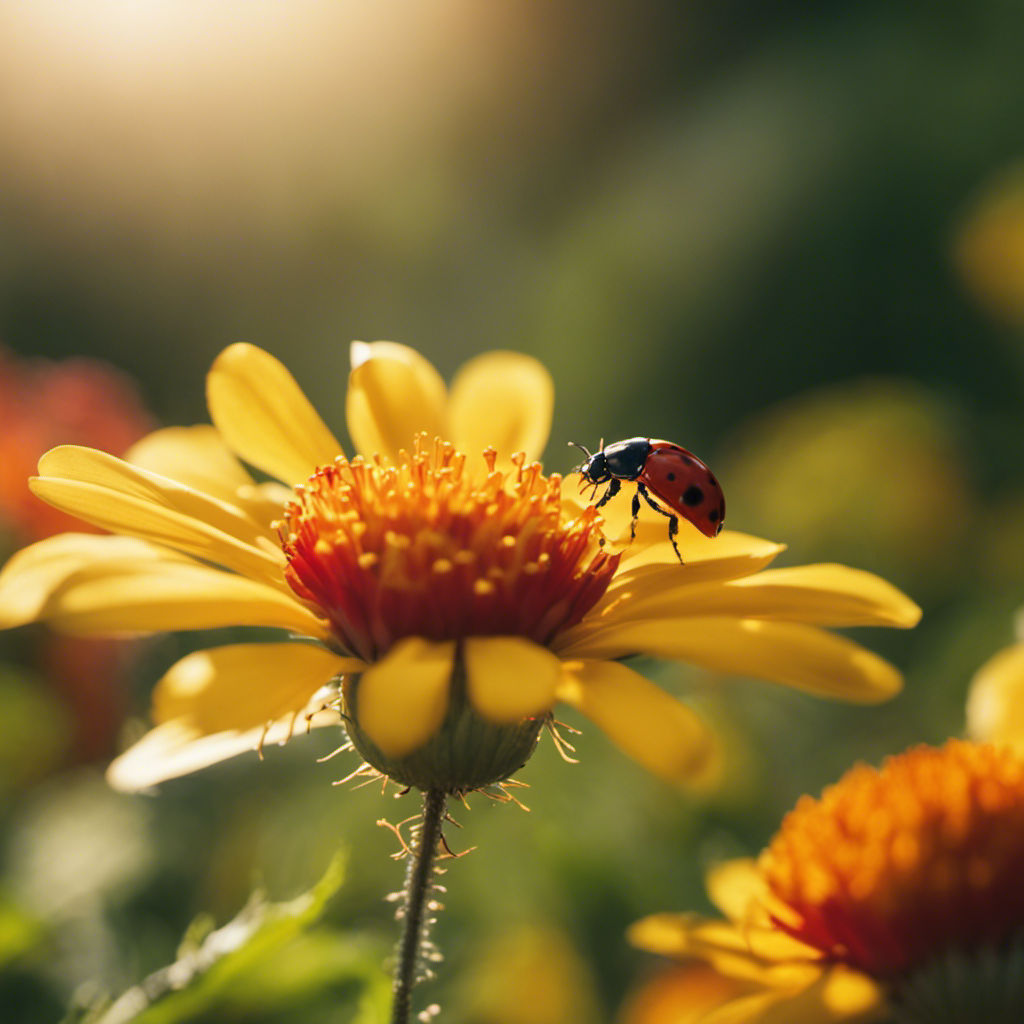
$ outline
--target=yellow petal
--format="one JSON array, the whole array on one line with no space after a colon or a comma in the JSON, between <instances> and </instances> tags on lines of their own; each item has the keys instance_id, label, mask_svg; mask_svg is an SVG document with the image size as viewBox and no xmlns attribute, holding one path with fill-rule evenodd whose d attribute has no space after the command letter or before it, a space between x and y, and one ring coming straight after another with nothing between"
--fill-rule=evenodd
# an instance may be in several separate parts
<instances>
[{"instance_id":1,"label":"yellow petal","mask_svg":"<svg viewBox=\"0 0 1024 1024\"><path fill-rule=\"evenodd\" d=\"M634 564L617 572L606 593L581 623L559 636L554 645L557 651L577 650L592 636L614 623L633 618L632 609L650 602L650 607L671 607L674 595L688 593L688 587L697 588L700 584L737 579L760 571L784 550L784 546L734 533L725 533L721 538L730 542L719 549L721 557L714 555L680 565L672 553L670 563L652 563Z\"/></svg>"},{"instance_id":2,"label":"yellow petal","mask_svg":"<svg viewBox=\"0 0 1024 1024\"><path fill-rule=\"evenodd\" d=\"M246 731L275 721L290 713L299 713L306 707L315 692L339 674L360 671L366 666L358 659L341 657L313 644L288 642L228 645L193 653L177 661L158 682L153 693L153 719L158 725L177 719L187 719L203 736L228 731Z\"/></svg>"},{"instance_id":3,"label":"yellow petal","mask_svg":"<svg viewBox=\"0 0 1024 1024\"><path fill-rule=\"evenodd\" d=\"M114 457L98 450L70 445L53 448L39 459L39 478L64 479L87 483L111 492L152 502L198 519L248 544L261 544L271 535L263 525L256 522L238 507L233 495L224 500L176 480Z\"/></svg>"},{"instance_id":4,"label":"yellow petal","mask_svg":"<svg viewBox=\"0 0 1024 1024\"><path fill-rule=\"evenodd\" d=\"M112 788L125 792L138 792L170 779L176 778L243 753L286 742L292 735L313 728L340 725L340 717L336 710L323 707L323 699L315 693L308 706L297 714L289 714L266 728L262 726L242 732L232 730L205 736L196 725L186 719L178 719L159 725L111 763L107 772L107 779Z\"/></svg>"},{"instance_id":5,"label":"yellow petal","mask_svg":"<svg viewBox=\"0 0 1024 1024\"><path fill-rule=\"evenodd\" d=\"M666 584L684 579L692 583L739 578L749 576L763 569L785 550L787 546L735 531L726 530L716 538L707 538L692 529L692 536L678 538L684 564L680 564L667 538L667 532L652 538L649 531L638 531L637 541L623 550L621 567L615 581L626 585L652 574L656 580L663 576ZM611 550L618 550L619 545L613 545Z\"/></svg>"},{"instance_id":6,"label":"yellow petal","mask_svg":"<svg viewBox=\"0 0 1024 1024\"><path fill-rule=\"evenodd\" d=\"M96 526L175 548L274 584L283 585L281 570L285 556L271 546L262 527L238 509L164 477L160 477L92 449L64 446L49 451L39 462L40 476L29 479L31 490L44 501Z\"/></svg>"},{"instance_id":7,"label":"yellow petal","mask_svg":"<svg viewBox=\"0 0 1024 1024\"><path fill-rule=\"evenodd\" d=\"M282 516L283 506L292 495L292 490L276 482L257 483L227 446L217 429L207 424L188 427L169 427L154 432L135 444L125 455L126 462L169 478L222 501L237 508L259 525L267 538L275 538L270 524Z\"/></svg>"},{"instance_id":8,"label":"yellow petal","mask_svg":"<svg viewBox=\"0 0 1024 1024\"><path fill-rule=\"evenodd\" d=\"M863 973L835 964L819 982L821 1007L832 1016L826 1019L835 1020L865 1019L864 1014L871 1014L871 1020L880 1017L885 1007L885 998L883 990L873 979Z\"/></svg>"},{"instance_id":9,"label":"yellow petal","mask_svg":"<svg viewBox=\"0 0 1024 1024\"><path fill-rule=\"evenodd\" d=\"M602 606L594 610L575 638L618 621L699 616L749 617L835 627L856 626L882 626L910 628L919 622L921 609L902 592L874 574L832 563L763 571L740 579L694 584L688 564L674 572L669 567L612 587Z\"/></svg>"},{"instance_id":10,"label":"yellow petal","mask_svg":"<svg viewBox=\"0 0 1024 1024\"><path fill-rule=\"evenodd\" d=\"M157 563L191 561L184 556L133 538L87 534L67 533L48 538L15 553L0 572L0 628L6 629L33 621L40 617L54 592L78 571L88 566L103 563L117 563L140 566L152 566Z\"/></svg>"},{"instance_id":11,"label":"yellow petal","mask_svg":"<svg viewBox=\"0 0 1024 1024\"><path fill-rule=\"evenodd\" d=\"M842 1021L851 1024L867 1024L872 1021L889 1020L886 995L881 986L868 976L841 966L837 965L826 970L818 980L813 984L789 993L784 1000L779 1000L758 1017L732 1018L721 1016L721 1011L708 1017L708 1022L719 1024L729 1020L754 1020L761 1024L831 1024Z\"/></svg>"},{"instance_id":12,"label":"yellow petal","mask_svg":"<svg viewBox=\"0 0 1024 1024\"><path fill-rule=\"evenodd\" d=\"M79 635L122 636L161 631L219 628L233 626L260 626L286 629L318 640L330 637L326 626L293 597L259 582L197 564L166 562L143 563L128 559L85 566L69 577L51 594L38 616L59 630Z\"/></svg>"},{"instance_id":13,"label":"yellow petal","mask_svg":"<svg viewBox=\"0 0 1024 1024\"><path fill-rule=\"evenodd\" d=\"M539 459L548 440L554 403L554 386L549 371L537 360L524 354L507 351L494 351L482 354L463 365L452 382L449 409L450 440L483 472L486 466L480 454L487 446L493 446L504 463L513 453L524 451L528 462Z\"/></svg>"},{"instance_id":14,"label":"yellow petal","mask_svg":"<svg viewBox=\"0 0 1024 1024\"><path fill-rule=\"evenodd\" d=\"M999 652L986 662L976 673L971 684L966 709L968 734L976 740L1007 743L1024 752L1024 644L1016 644Z\"/></svg>"},{"instance_id":15,"label":"yellow petal","mask_svg":"<svg viewBox=\"0 0 1024 1024\"><path fill-rule=\"evenodd\" d=\"M562 657L617 659L638 653L687 661L718 672L770 680L821 696L866 703L885 701L900 691L903 676L891 664L849 640L810 626L794 623L732 618L686 618L678 620L626 622L603 629L559 652Z\"/></svg>"},{"instance_id":16,"label":"yellow petal","mask_svg":"<svg viewBox=\"0 0 1024 1024\"><path fill-rule=\"evenodd\" d=\"M920 622L921 608L901 591L875 574L833 563L769 570L728 584L721 589L737 594L746 592L764 608L766 617L826 626L885 626L910 629Z\"/></svg>"},{"instance_id":17,"label":"yellow petal","mask_svg":"<svg viewBox=\"0 0 1024 1024\"><path fill-rule=\"evenodd\" d=\"M125 462L179 482L203 493L212 495L230 503L234 501L239 488L253 485L255 481L227 446L217 429L206 424L187 427L167 427L151 433L132 446L125 455Z\"/></svg>"},{"instance_id":18,"label":"yellow petal","mask_svg":"<svg viewBox=\"0 0 1024 1024\"><path fill-rule=\"evenodd\" d=\"M724 922L711 922L706 918L699 915L687 913L657 913L646 917L632 924L627 931L627 939L634 947L669 957L683 957L691 954L692 948L691 935L698 927L714 923L720 926L721 942L723 947L735 952L744 952L746 948L741 932L733 926Z\"/></svg>"},{"instance_id":19,"label":"yellow petal","mask_svg":"<svg viewBox=\"0 0 1024 1024\"><path fill-rule=\"evenodd\" d=\"M812 984L821 974L821 967L809 958L819 955L807 946L796 944L797 956L790 956L794 945L791 939L784 959L761 955L761 950L771 950L770 933L776 929L751 928L693 914L662 913L645 918L632 925L627 932L628 941L639 948L675 958L698 957L706 960L727 976L767 986L796 988ZM751 942L751 932L757 933L756 942Z\"/></svg>"},{"instance_id":20,"label":"yellow petal","mask_svg":"<svg viewBox=\"0 0 1024 1024\"><path fill-rule=\"evenodd\" d=\"M600 513L604 521L603 533L610 543L609 551L622 554L623 569L646 564L679 564L668 537L669 522L667 518L651 509L642 500L635 539L631 541L632 512L631 508L634 485L626 482L618 496L602 507ZM677 541L684 564L716 557L725 557L746 549L777 554L786 547L753 536L727 530L713 538L706 537L681 517ZM592 487L584 487L580 496L574 496L580 487L581 476L572 474L567 477L563 486L566 502L581 507L586 507L602 497L603 488L599 487L595 494Z\"/></svg>"},{"instance_id":21,"label":"yellow petal","mask_svg":"<svg viewBox=\"0 0 1024 1024\"><path fill-rule=\"evenodd\" d=\"M752 907L763 906L768 895L768 887L762 874L757 869L755 860L748 858L739 858L716 864L706 875L705 882L709 898L728 918L737 923L742 923L750 920Z\"/></svg>"},{"instance_id":22,"label":"yellow petal","mask_svg":"<svg viewBox=\"0 0 1024 1024\"><path fill-rule=\"evenodd\" d=\"M361 727L386 757L402 757L420 747L440 728L447 713L455 647L454 642L434 643L418 638L407 638L398 642L385 657L364 672L358 686L357 716Z\"/></svg>"},{"instance_id":23,"label":"yellow petal","mask_svg":"<svg viewBox=\"0 0 1024 1024\"><path fill-rule=\"evenodd\" d=\"M561 675L561 661L546 649L528 640L517 637L484 637L466 639L463 651L466 669L468 698L481 716L499 724L510 724L526 718L545 714L555 704L555 691Z\"/></svg>"},{"instance_id":24,"label":"yellow petal","mask_svg":"<svg viewBox=\"0 0 1024 1024\"><path fill-rule=\"evenodd\" d=\"M613 662L585 661L564 663L562 680L557 691L559 698L582 712L604 731L618 747L653 773L673 783L686 783L698 775L714 752L714 739L699 718L689 709L630 668Z\"/></svg>"},{"instance_id":25,"label":"yellow petal","mask_svg":"<svg viewBox=\"0 0 1024 1024\"><path fill-rule=\"evenodd\" d=\"M378 453L387 461L396 462L400 448L411 452L415 435L422 431L427 433L429 442L435 437L447 438L446 408L447 396L444 382L431 363L412 349L389 342L353 343L353 363L346 400L346 413L349 432L359 452L368 458Z\"/></svg>"},{"instance_id":26,"label":"yellow petal","mask_svg":"<svg viewBox=\"0 0 1024 1024\"><path fill-rule=\"evenodd\" d=\"M317 467L330 463L343 452L341 447L303 393L290 373L274 356L252 345L239 343L228 347L216 359L207 378L207 399L211 417L218 430L232 450L245 461L284 482L292 485L304 482Z\"/></svg>"}]
</instances>

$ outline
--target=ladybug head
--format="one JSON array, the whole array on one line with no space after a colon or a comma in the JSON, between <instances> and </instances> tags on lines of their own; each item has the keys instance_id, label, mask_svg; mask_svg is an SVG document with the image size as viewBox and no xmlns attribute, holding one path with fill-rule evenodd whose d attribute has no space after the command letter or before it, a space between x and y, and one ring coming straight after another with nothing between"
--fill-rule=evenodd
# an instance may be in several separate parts
<instances>
[{"instance_id":1,"label":"ladybug head","mask_svg":"<svg viewBox=\"0 0 1024 1024\"><path fill-rule=\"evenodd\" d=\"M608 468L607 460L603 450L592 454L587 448L575 442L569 442L569 445L580 448L588 458L576 469L582 474L584 486L593 485L599 485L609 481L612 476Z\"/></svg>"}]
</instances>

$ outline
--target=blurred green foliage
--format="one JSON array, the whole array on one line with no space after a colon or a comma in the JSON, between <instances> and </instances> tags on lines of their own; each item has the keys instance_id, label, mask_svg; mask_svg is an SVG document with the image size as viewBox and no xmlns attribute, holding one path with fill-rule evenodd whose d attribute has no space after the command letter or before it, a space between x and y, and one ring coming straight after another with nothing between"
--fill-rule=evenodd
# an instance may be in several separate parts
<instances>
[{"instance_id":1,"label":"blurred green foliage","mask_svg":"<svg viewBox=\"0 0 1024 1024\"><path fill-rule=\"evenodd\" d=\"M905 668L907 692L881 708L833 706L781 689L655 663L638 666L715 721L733 756L717 789L682 796L643 774L591 729L577 739L581 765L566 765L546 743L523 772L530 814L472 797L448 841L473 853L448 865L450 894L435 935L447 959L422 1000L441 1002L445 1024L521 1024L529 1007L483 996L531 964L523 949L547 948L544 1002L608 1023L647 962L623 943L624 926L647 912L706 907L701 872L716 857L757 851L797 796L832 781L851 763L961 731L969 675L1012 636L1012 613L1024 600L1024 332L1012 313L1024 246L1004 189L1022 148L1024 8L1014 2L757 4L742 0L588 5L474 2L191 6L160 0L148 4L8 5L0 14L0 340L22 357L93 355L131 372L161 422L204 421L202 375L219 349L243 339L282 357L340 437L349 339L389 337L418 347L447 375L476 351L500 346L534 353L553 370L558 399L547 468L572 467L565 441L650 435L683 442L715 467L729 498L729 525L790 544L781 563L833 559L875 570L905 587L927 613L911 634L858 631L858 637ZM236 924L257 877L276 901L310 889L341 845L350 850L349 882L310 919L284 916L255 929L253 942L139 1019L260 1021L350 1021L356 993L382 999L373 971L397 930L383 895L401 883L393 836L375 822L414 814L414 798L330 786L355 764L316 761L338 743L323 733L165 785L155 800L106 792L100 755L72 751L77 711L43 675L24 635L2 637L0 683L0 1001L11 1024L58 1022L69 1004L130 990L174 962L179 939L199 913ZM144 716L150 686L175 659L209 637L156 637L133 654L132 712Z\"/></svg>"},{"instance_id":2,"label":"blurred green foliage","mask_svg":"<svg viewBox=\"0 0 1024 1024\"><path fill-rule=\"evenodd\" d=\"M157 971L111 1003L102 997L83 1013L74 1013L67 1019L85 1024L177 1024L184 1021L253 1020L279 1012L302 1013L304 1020L350 1021L354 1024L381 1024L386 1018L391 986L380 970L381 949L363 940L313 927L342 883L344 872L342 856L335 856L322 880L309 892L285 903L270 904L258 889L231 921L216 930L207 915L196 919L189 928L173 963Z\"/></svg>"}]
</instances>

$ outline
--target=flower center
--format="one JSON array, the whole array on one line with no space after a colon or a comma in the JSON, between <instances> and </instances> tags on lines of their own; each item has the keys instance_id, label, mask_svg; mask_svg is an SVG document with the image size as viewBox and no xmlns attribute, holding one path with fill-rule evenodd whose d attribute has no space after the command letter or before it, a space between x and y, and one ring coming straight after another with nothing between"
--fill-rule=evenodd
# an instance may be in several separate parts
<instances>
[{"instance_id":1,"label":"flower center","mask_svg":"<svg viewBox=\"0 0 1024 1024\"><path fill-rule=\"evenodd\" d=\"M429 452L420 436L411 456L404 452L394 468L356 456L319 468L306 484L298 486L278 528L287 561L285 576L294 593L329 621L340 647L369 661L381 657L397 640L411 635L442 641L472 636L520 635L545 645L560 632L578 623L604 593L618 564L618 556L604 554L599 545L601 517L591 508L572 518L562 508L560 475L543 476L539 462L526 466L522 455L513 458L514 470L506 474L495 470L496 452L484 452L490 471L483 480L464 472L465 458L448 442L436 441Z\"/></svg>"},{"instance_id":2,"label":"flower center","mask_svg":"<svg viewBox=\"0 0 1024 1024\"><path fill-rule=\"evenodd\" d=\"M762 856L760 867L773 894L793 912L775 915L777 925L833 960L844 962L877 977L894 977L916 968L943 951L999 943L1024 926L1024 761L1008 749L951 740L942 748L919 747L888 760L880 769L857 765L818 799L802 797Z\"/></svg>"}]
</instances>

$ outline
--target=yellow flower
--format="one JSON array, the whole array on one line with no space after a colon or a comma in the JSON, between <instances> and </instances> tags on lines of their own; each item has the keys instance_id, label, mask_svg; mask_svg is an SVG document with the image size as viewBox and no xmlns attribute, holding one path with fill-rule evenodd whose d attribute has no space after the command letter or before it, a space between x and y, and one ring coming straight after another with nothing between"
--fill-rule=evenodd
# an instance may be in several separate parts
<instances>
[{"instance_id":1,"label":"yellow flower","mask_svg":"<svg viewBox=\"0 0 1024 1024\"><path fill-rule=\"evenodd\" d=\"M636 542L628 547L628 501L606 505L607 522L535 462L549 431L553 393L548 373L530 357L504 352L482 354L460 370L449 393L430 363L403 345L355 345L346 408L350 433L362 454L349 460L283 365L260 348L234 344L215 361L207 383L212 426L165 429L141 441L123 461L86 448L60 447L44 455L31 487L40 498L116 535L60 535L17 553L0 574L0 627L41 620L70 633L111 635L241 626L275 627L288 633L278 642L234 644L190 654L158 682L152 703L156 727L111 765L110 781L121 789L142 788L289 735L305 713L316 724L337 724L318 691L342 677L350 737L366 758L397 778L416 782L418 752L445 759L452 734L465 727L473 743L502 745L515 732L512 771L524 761L557 699L577 707L641 764L677 782L698 773L711 748L708 733L693 713L619 660L638 653L680 659L717 671L759 677L827 696L867 702L887 699L902 685L899 673L877 655L820 627L862 625L913 626L921 613L906 596L876 576L832 564L763 571L783 546L730 531L711 541L691 529L678 539L686 565L677 562L663 523L641 523ZM239 459L283 483L256 483ZM521 454L500 461L490 445Z\"/></svg>"},{"instance_id":2,"label":"yellow flower","mask_svg":"<svg viewBox=\"0 0 1024 1024\"><path fill-rule=\"evenodd\" d=\"M638 922L631 930L631 942L652 952L707 961L723 975L753 987L701 1020L711 1024L897 1020L907 1023L984 1021L988 1024L1024 1020L1024 996L1018 967L1024 954L1024 886L1019 882L1024 855L1024 760L1008 748L950 740L943 748L918 747L888 760L879 770L859 764L819 798L802 797L759 860L728 861L709 874L709 895L728 920L703 919L695 915L659 914Z\"/></svg>"},{"instance_id":3,"label":"yellow flower","mask_svg":"<svg viewBox=\"0 0 1024 1024\"><path fill-rule=\"evenodd\" d=\"M953 263L967 289L988 313L1000 320L1018 325L1024 321L1024 172L1020 164L1006 166L981 187L955 232L951 254Z\"/></svg>"},{"instance_id":4,"label":"yellow flower","mask_svg":"<svg viewBox=\"0 0 1024 1024\"><path fill-rule=\"evenodd\" d=\"M1024 643L1017 643L997 652L976 672L970 687L966 709L966 724L968 734L975 739L1009 744L1024 754Z\"/></svg>"}]
</instances>

